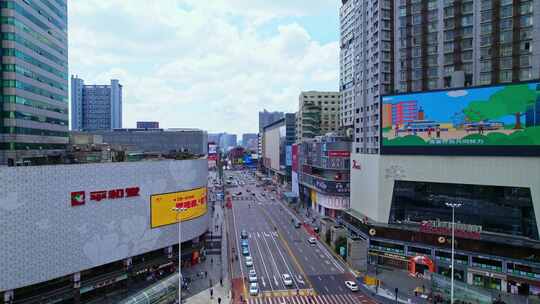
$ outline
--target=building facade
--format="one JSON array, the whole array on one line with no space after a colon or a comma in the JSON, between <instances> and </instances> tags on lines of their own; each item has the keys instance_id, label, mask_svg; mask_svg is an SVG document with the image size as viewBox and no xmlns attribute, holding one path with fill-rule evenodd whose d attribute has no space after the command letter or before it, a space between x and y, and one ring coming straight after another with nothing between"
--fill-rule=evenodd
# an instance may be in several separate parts
<instances>
[{"instance_id":1,"label":"building facade","mask_svg":"<svg viewBox=\"0 0 540 304\"><path fill-rule=\"evenodd\" d=\"M298 172L299 196L300 200L304 205L320 215L335 218L341 215L341 211L350 208L350 156L351 142L347 137L327 136L321 136L314 139L307 139L298 144Z\"/></svg>"},{"instance_id":2,"label":"building facade","mask_svg":"<svg viewBox=\"0 0 540 304\"><path fill-rule=\"evenodd\" d=\"M261 112L259 112L259 133L262 133L264 127L274 122L283 118L284 116L284 112L277 112L279 111L270 112L265 109Z\"/></svg>"},{"instance_id":3,"label":"building facade","mask_svg":"<svg viewBox=\"0 0 540 304\"><path fill-rule=\"evenodd\" d=\"M259 112L259 121L258 150L258 154L260 159L262 157L263 143L263 128L268 125L274 122L283 118L285 113L276 111L270 112L265 109L261 112Z\"/></svg>"},{"instance_id":4,"label":"building facade","mask_svg":"<svg viewBox=\"0 0 540 304\"><path fill-rule=\"evenodd\" d=\"M242 135L242 146L248 150L251 151L257 151L258 147L258 134L256 133L247 133Z\"/></svg>"},{"instance_id":5,"label":"building facade","mask_svg":"<svg viewBox=\"0 0 540 304\"><path fill-rule=\"evenodd\" d=\"M230 149L235 147L238 145L237 140L237 136L236 134L232 134L222 133L219 140L219 147L225 152L226 152Z\"/></svg>"},{"instance_id":6,"label":"building facade","mask_svg":"<svg viewBox=\"0 0 540 304\"><path fill-rule=\"evenodd\" d=\"M411 1L391 1L343 0L340 12L340 90L342 94L341 123L343 128L350 129L352 113L354 122L353 153L378 154L380 142L379 133L381 127L379 114L380 96L397 92L408 92L524 81L540 78L540 39L531 33L538 31L540 24L540 3L533 1L441 1L433 0Z\"/></svg>"},{"instance_id":7,"label":"building facade","mask_svg":"<svg viewBox=\"0 0 540 304\"><path fill-rule=\"evenodd\" d=\"M123 146L130 151L137 152L151 152L168 153L173 151L178 152L188 152L197 155L203 155L207 154L208 138L206 131L195 129L169 129L165 130L161 129L114 129L116 130L103 131L85 132L82 134L91 134L101 136L104 143Z\"/></svg>"},{"instance_id":8,"label":"building facade","mask_svg":"<svg viewBox=\"0 0 540 304\"><path fill-rule=\"evenodd\" d=\"M85 85L82 79L72 75L71 81L73 90L71 95L72 113L72 130L77 131L86 131L109 130L122 128L122 86L118 80L112 79L110 85Z\"/></svg>"},{"instance_id":9,"label":"building facade","mask_svg":"<svg viewBox=\"0 0 540 304\"><path fill-rule=\"evenodd\" d=\"M373 155L358 153L351 156L351 209L344 213L341 222L368 242L370 263L390 265L407 270L412 258L423 256L427 258L433 271L449 277L449 252L450 246L448 224L451 220L452 210L446 203L461 203L455 211L455 218L460 225L456 243L458 262L456 279L470 285L512 294L540 294L540 250L539 225L540 191L537 171L540 166L540 147L536 117L540 87L538 81L390 95L381 98L382 106L381 155Z\"/></svg>"},{"instance_id":10,"label":"building facade","mask_svg":"<svg viewBox=\"0 0 540 304\"><path fill-rule=\"evenodd\" d=\"M155 121L138 121L136 124L136 128L141 129L159 129L159 122Z\"/></svg>"},{"instance_id":11,"label":"building facade","mask_svg":"<svg viewBox=\"0 0 540 304\"><path fill-rule=\"evenodd\" d=\"M540 5L534 1L432 1L404 2L397 4L394 17L396 21L395 29L397 34L395 69L396 89L400 92L422 91L459 86L486 85L540 79L540 38L532 33L539 28L540 16Z\"/></svg>"},{"instance_id":12,"label":"building facade","mask_svg":"<svg viewBox=\"0 0 540 304\"><path fill-rule=\"evenodd\" d=\"M308 91L306 92L302 92L299 96L299 105L296 117L296 141L299 142L305 139L313 138L316 136L324 135L329 132L335 132L339 131L340 102L340 92Z\"/></svg>"},{"instance_id":13,"label":"building facade","mask_svg":"<svg viewBox=\"0 0 540 304\"><path fill-rule=\"evenodd\" d=\"M276 182L281 183L291 183L292 147L295 141L295 135L296 121L295 114L291 113L286 113L284 118L277 121L263 128L262 139L263 146L261 159L259 157L259 163L264 172L273 177Z\"/></svg>"},{"instance_id":14,"label":"building facade","mask_svg":"<svg viewBox=\"0 0 540 304\"><path fill-rule=\"evenodd\" d=\"M154 203L158 197L163 205L170 195L185 195L187 191L201 199L193 211L198 216L182 221L182 260L185 265L196 263L205 243L205 234L209 228L209 216L206 200L207 172L207 160L196 160L106 163L71 165L33 166L0 169L1 180L18 181L11 183L1 183L0 188L3 207L9 206L10 212L0 212L0 220L7 225L0 238L4 244L17 244L0 252L0 265L2 272L0 279L0 295L4 303L85 303L104 295L105 290L125 290L161 270L169 272L178 264L178 246L179 238L175 212L171 214L171 207L161 210Z\"/></svg>"},{"instance_id":15,"label":"building facade","mask_svg":"<svg viewBox=\"0 0 540 304\"><path fill-rule=\"evenodd\" d=\"M0 120L0 165L5 164L12 165L30 158L61 154L66 147L68 140L68 45L67 22L67 1L62 0L51 2L38 0L30 3L21 1L2 1L2 17L5 21L2 27L2 40L3 50L1 57L4 66L2 76L2 96L0 104L3 114Z\"/></svg>"}]
</instances>

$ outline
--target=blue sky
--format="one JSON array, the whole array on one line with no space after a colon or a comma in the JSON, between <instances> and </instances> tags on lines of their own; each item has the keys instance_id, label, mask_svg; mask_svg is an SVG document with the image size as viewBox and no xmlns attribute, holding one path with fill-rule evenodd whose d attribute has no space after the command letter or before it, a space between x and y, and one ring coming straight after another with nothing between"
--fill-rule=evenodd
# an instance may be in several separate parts
<instances>
[{"instance_id":1,"label":"blue sky","mask_svg":"<svg viewBox=\"0 0 540 304\"><path fill-rule=\"evenodd\" d=\"M299 93L303 90L337 90L339 74L338 19L339 1L329 0L273 0L216 0L208 1L186 0L161 0L157 1L135 0L86 0L69 2L70 72L84 79L86 83L108 83L111 78L119 79L124 89L124 127L134 127L137 120L158 120L163 127L198 127L213 132L224 131L237 134L254 132L258 129L257 112L263 109L293 112L297 110Z\"/></svg>"}]
</instances>

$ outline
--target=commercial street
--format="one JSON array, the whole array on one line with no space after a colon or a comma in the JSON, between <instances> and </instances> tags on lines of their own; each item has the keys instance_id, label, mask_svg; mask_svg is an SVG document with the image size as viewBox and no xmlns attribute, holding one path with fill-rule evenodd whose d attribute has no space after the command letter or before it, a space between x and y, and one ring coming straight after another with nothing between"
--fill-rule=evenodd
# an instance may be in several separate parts
<instances>
[{"instance_id":1,"label":"commercial street","mask_svg":"<svg viewBox=\"0 0 540 304\"><path fill-rule=\"evenodd\" d=\"M234 253L238 255L238 261L233 262L233 277L245 278L243 283L246 288L243 292L249 292L248 273L250 269L255 269L259 288L258 296L249 298L249 303L284 303L277 300L286 299L290 303L332 303L348 303L373 302L369 298L360 292L353 292L344 285L346 280L355 280L353 276L342 263L336 260L324 245L317 241L313 245L307 241L312 236L302 227L296 228L294 223L298 220L294 215L275 194L267 191L262 187L258 186L253 176L243 171L227 171L226 180L230 182L229 194L233 196L230 221L230 232L235 231ZM253 266L247 267L241 251L241 231L247 231L250 255L253 259ZM286 286L282 277L283 273L291 275L292 284Z\"/></svg>"}]
</instances>

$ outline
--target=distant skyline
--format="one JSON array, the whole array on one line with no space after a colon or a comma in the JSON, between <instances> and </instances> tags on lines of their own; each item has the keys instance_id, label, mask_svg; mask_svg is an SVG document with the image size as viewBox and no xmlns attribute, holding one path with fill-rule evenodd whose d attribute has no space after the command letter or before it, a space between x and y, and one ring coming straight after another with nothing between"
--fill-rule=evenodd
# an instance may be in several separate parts
<instances>
[{"instance_id":1,"label":"distant skyline","mask_svg":"<svg viewBox=\"0 0 540 304\"><path fill-rule=\"evenodd\" d=\"M78 75L89 83L107 83L110 78L119 79L124 87L124 127L135 127L136 121L159 121L162 128L183 127L200 128L212 133L226 132L240 136L244 133L256 133L258 128L257 113L265 108L271 111L296 112L299 92L309 90L337 90L339 75L339 1L327 0L272 1L218 0L212 2L161 0L157 2L110 0L71 1L69 9L69 30L70 74Z\"/></svg>"}]
</instances>

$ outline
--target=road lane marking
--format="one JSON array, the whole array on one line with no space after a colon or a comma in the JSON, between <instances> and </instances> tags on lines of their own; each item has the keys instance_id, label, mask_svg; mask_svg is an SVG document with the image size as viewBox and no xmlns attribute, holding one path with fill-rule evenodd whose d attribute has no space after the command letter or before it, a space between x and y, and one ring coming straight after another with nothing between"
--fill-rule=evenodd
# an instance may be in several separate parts
<instances>
[{"instance_id":1,"label":"road lane marking","mask_svg":"<svg viewBox=\"0 0 540 304\"><path fill-rule=\"evenodd\" d=\"M277 249L278 249L278 252L282 258L283 262L284 262L287 269L293 281L296 286L297 289L299 289L299 288L298 284L294 278L294 274L289 267L289 266L282 253L280 248L279 248L278 244L273 236L272 239L273 240L275 244ZM292 268L292 265L291 266Z\"/></svg>"},{"instance_id":2,"label":"road lane marking","mask_svg":"<svg viewBox=\"0 0 540 304\"><path fill-rule=\"evenodd\" d=\"M322 251L328 258L336 267L340 272L344 272L346 270L336 261L335 261L334 257L329 253L327 249L322 247L322 246L324 246L319 243L318 245L321 249Z\"/></svg>"},{"instance_id":3,"label":"road lane marking","mask_svg":"<svg viewBox=\"0 0 540 304\"><path fill-rule=\"evenodd\" d=\"M315 272L315 267L312 265L310 265L310 266L313 272L314 270Z\"/></svg>"},{"instance_id":4,"label":"road lane marking","mask_svg":"<svg viewBox=\"0 0 540 304\"><path fill-rule=\"evenodd\" d=\"M319 281L322 281L322 277L320 276L318 276Z\"/></svg>"},{"instance_id":5,"label":"road lane marking","mask_svg":"<svg viewBox=\"0 0 540 304\"><path fill-rule=\"evenodd\" d=\"M266 238L263 238L264 241L268 249L268 252L272 260L277 273L280 274L279 269L275 260L272 253L271 254L270 246L269 246ZM280 287L279 286L279 284L274 275L274 281L276 282L276 286Z\"/></svg>"},{"instance_id":6,"label":"road lane marking","mask_svg":"<svg viewBox=\"0 0 540 304\"><path fill-rule=\"evenodd\" d=\"M330 292L327 286L324 286L324 289L328 292Z\"/></svg>"},{"instance_id":7,"label":"road lane marking","mask_svg":"<svg viewBox=\"0 0 540 304\"><path fill-rule=\"evenodd\" d=\"M262 264L267 276L269 279L270 280L270 278L266 264L262 255L262 250L261 252L260 247L257 239L255 239L255 242L258 249L258 253L261 258ZM271 288L272 292L273 290L273 286L272 288L271 280L269 283L269 284ZM265 285L264 282L264 277L262 277L263 279L263 286Z\"/></svg>"}]
</instances>

